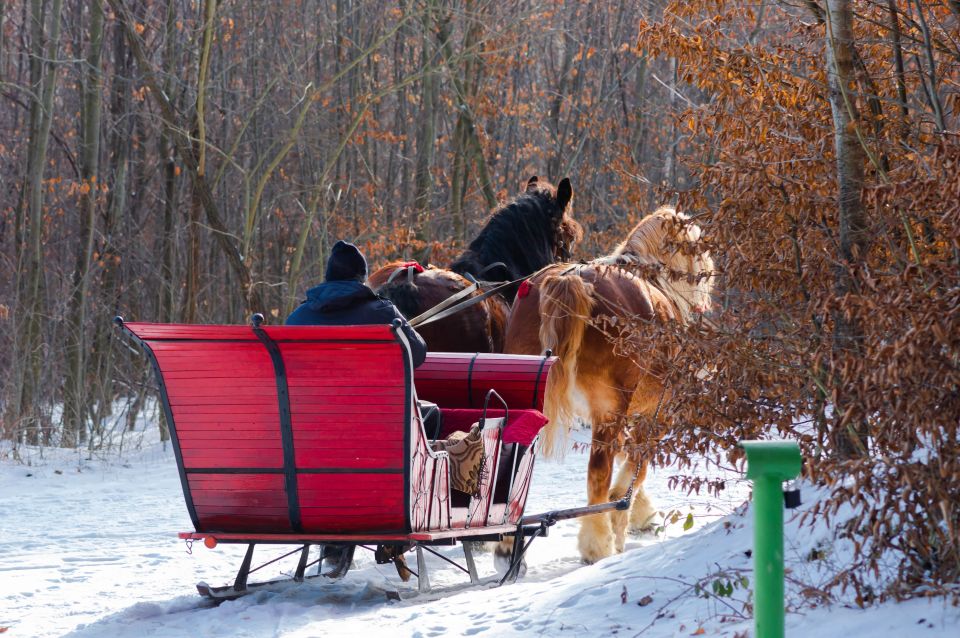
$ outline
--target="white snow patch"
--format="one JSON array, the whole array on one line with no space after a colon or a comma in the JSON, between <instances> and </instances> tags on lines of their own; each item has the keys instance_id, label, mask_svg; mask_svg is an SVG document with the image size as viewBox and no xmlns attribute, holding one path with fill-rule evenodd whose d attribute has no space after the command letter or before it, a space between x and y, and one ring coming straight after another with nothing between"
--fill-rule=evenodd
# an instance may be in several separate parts
<instances>
[{"instance_id":1,"label":"white snow patch","mask_svg":"<svg viewBox=\"0 0 960 638\"><path fill-rule=\"evenodd\" d=\"M355 566L343 580L283 584L216 607L194 594L195 582L231 583L245 548L223 544L212 550L195 543L190 554L175 533L191 530L173 454L146 435L143 448L121 461L97 460L62 449L31 455L31 466L0 460L0 627L8 628L3 638L59 636L137 638L160 636L300 637L327 636L551 636L559 633L594 636L689 636L702 627L707 635L752 635L752 623L743 610L749 594L738 582L731 596L697 597L694 587L699 583L711 591L713 581L734 582L742 576L752 582L752 510L745 504L750 485L737 473L700 460L695 469L707 476L725 478L727 489L720 498L683 494L666 488L674 469L660 469L650 474L645 488L661 512L679 511L682 517L659 535L628 539L625 553L589 566L581 565L576 547L577 521L562 521L530 547L527 576L512 586L450 590L466 582L465 576L436 557L429 560L432 585L445 591L401 601L387 601L383 590L403 586L391 565L377 566L368 552L358 549ZM850 547L823 526L799 528L798 515L822 494L804 485L804 507L787 513L788 616L787 635L844 638L859 636L938 636L955 632L960 612L941 599L891 603L863 610L841 604L809 606L810 598L801 596L801 584L817 586L850 557ZM583 505L587 454L570 452L563 463L537 462L527 513ZM254 574L250 581L271 579L290 573L296 561L293 557ZM478 556L481 576L494 574L490 555ZM462 559L460 546L440 550L452 559ZM290 548L267 548L257 556L273 557ZM693 515L693 528L682 530L688 512ZM823 559L808 560L815 548Z\"/></svg>"}]
</instances>

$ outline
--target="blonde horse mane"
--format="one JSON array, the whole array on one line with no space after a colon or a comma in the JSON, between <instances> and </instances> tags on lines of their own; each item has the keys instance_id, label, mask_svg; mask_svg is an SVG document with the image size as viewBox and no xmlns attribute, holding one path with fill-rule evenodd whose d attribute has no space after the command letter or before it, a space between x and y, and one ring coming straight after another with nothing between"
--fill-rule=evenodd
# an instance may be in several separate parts
<instances>
[{"instance_id":1,"label":"blonde horse mane","mask_svg":"<svg viewBox=\"0 0 960 638\"><path fill-rule=\"evenodd\" d=\"M699 247L702 234L701 228L686 215L668 206L663 206L637 223L628 236L610 255L596 259L593 263L610 265L631 264L657 266L657 274L649 278L675 305L683 322L687 323L694 312L708 312L712 306L713 273L714 263L708 252Z\"/></svg>"}]
</instances>

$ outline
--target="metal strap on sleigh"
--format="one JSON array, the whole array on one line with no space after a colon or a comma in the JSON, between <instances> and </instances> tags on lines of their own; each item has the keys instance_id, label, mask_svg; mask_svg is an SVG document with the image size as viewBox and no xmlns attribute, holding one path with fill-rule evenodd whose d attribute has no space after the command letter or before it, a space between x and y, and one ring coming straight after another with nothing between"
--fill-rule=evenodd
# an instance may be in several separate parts
<instances>
[{"instance_id":1,"label":"metal strap on sleigh","mask_svg":"<svg viewBox=\"0 0 960 638\"><path fill-rule=\"evenodd\" d=\"M203 540L209 548L221 543L247 543L247 554L232 586L213 588L200 584L201 593L224 600L247 593L254 547L259 544L293 544L300 556L293 579L302 580L310 566L322 561L309 559L310 545L338 548L339 561L326 576L343 576L356 548L417 549L419 590L430 589L423 555L434 546L543 533L558 517L522 518L534 465L535 439L545 420L538 411L542 409L547 376L555 358L514 355L431 353L414 377L408 345L399 326L264 327L259 316L252 326L211 326L115 322L145 351L154 367L179 469L186 505L195 529L179 535L188 541ZM482 422L485 466L477 492L471 496L451 491L448 455L431 450L417 407L417 397L437 403L445 415L445 433ZM464 544L466 571L473 583L479 580L468 542ZM525 546L520 541L509 574L515 576Z\"/></svg>"}]
</instances>

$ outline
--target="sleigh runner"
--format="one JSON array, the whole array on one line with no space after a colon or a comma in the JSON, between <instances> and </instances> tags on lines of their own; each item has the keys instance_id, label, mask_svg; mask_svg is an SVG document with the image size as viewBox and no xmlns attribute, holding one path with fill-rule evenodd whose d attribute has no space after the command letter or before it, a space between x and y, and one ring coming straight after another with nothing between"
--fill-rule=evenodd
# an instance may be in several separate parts
<instances>
[{"instance_id":1,"label":"sleigh runner","mask_svg":"<svg viewBox=\"0 0 960 638\"><path fill-rule=\"evenodd\" d=\"M203 540L209 548L225 542L249 545L234 586L213 588L200 583L200 592L211 597L235 597L248 591L253 552L257 544L300 545L296 581L326 553L335 557L330 577L346 574L355 548L376 546L378 562L396 561L406 549L416 548L419 590L429 589L424 553L432 546L542 534L558 513L522 518L534 465L537 435L546 421L540 411L553 356L433 353L414 375L407 343L398 326L281 327L264 326L258 315L252 327L115 322L144 349L153 364L194 531L179 534L182 539ZM433 450L425 432L417 398L437 403L442 416L440 438L477 426L482 444L482 462L473 494L451 489L451 456ZM464 543L466 571L474 583L478 578L469 544ZM515 576L525 545L517 542L508 575ZM310 545L321 545L321 557L309 562Z\"/></svg>"}]
</instances>

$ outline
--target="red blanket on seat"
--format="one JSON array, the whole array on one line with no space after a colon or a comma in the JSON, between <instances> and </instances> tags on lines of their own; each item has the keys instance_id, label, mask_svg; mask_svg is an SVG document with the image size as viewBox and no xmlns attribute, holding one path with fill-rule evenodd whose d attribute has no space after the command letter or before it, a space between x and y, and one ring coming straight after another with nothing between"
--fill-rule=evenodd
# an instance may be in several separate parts
<instances>
[{"instance_id":1,"label":"red blanket on seat","mask_svg":"<svg viewBox=\"0 0 960 638\"><path fill-rule=\"evenodd\" d=\"M531 444L544 425L548 424L548 419L539 410L527 409L525 410L509 410L507 423L504 429L502 442L507 443L519 443L526 446ZM441 408L442 418L441 438L445 438L455 431L469 431L471 425L479 421L483 414L483 409L447 409ZM501 418L505 415L503 410L488 409L487 418Z\"/></svg>"}]
</instances>

